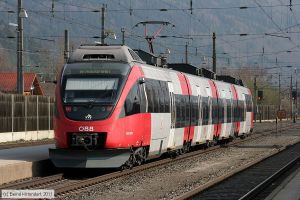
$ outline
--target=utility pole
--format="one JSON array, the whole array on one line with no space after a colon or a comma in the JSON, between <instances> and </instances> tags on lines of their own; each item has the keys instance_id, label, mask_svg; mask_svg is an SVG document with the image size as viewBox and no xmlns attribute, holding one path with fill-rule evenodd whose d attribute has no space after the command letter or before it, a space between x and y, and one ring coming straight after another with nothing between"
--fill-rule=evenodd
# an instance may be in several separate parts
<instances>
[{"instance_id":1,"label":"utility pole","mask_svg":"<svg viewBox=\"0 0 300 200\"><path fill-rule=\"evenodd\" d=\"M23 94L24 92L24 88L23 71L23 47L24 49L23 44L23 17L20 15L23 10L24 13L23 6L23 0L18 0L18 26L17 31L18 29L17 36L17 90L18 94Z\"/></svg>"},{"instance_id":2,"label":"utility pole","mask_svg":"<svg viewBox=\"0 0 300 200\"><path fill-rule=\"evenodd\" d=\"M281 110L281 76L279 72L279 94L278 103L279 109L277 110Z\"/></svg>"},{"instance_id":3,"label":"utility pole","mask_svg":"<svg viewBox=\"0 0 300 200\"><path fill-rule=\"evenodd\" d=\"M213 33L213 37L212 35L213 43L213 57L212 55L213 63L213 72L216 73L216 42L215 44L216 36L214 31Z\"/></svg>"},{"instance_id":4,"label":"utility pole","mask_svg":"<svg viewBox=\"0 0 300 200\"><path fill-rule=\"evenodd\" d=\"M293 118L292 114L293 116L293 106L292 93L293 89L292 80L292 75L291 73L290 82L290 118L292 121L292 116Z\"/></svg>"},{"instance_id":5,"label":"utility pole","mask_svg":"<svg viewBox=\"0 0 300 200\"><path fill-rule=\"evenodd\" d=\"M254 115L255 113L254 120L256 123L257 109L257 85L256 78L257 78L255 75L254 80L254 106L255 110Z\"/></svg>"},{"instance_id":6,"label":"utility pole","mask_svg":"<svg viewBox=\"0 0 300 200\"><path fill-rule=\"evenodd\" d=\"M188 64L188 44L186 41L185 50L185 63Z\"/></svg>"},{"instance_id":7,"label":"utility pole","mask_svg":"<svg viewBox=\"0 0 300 200\"><path fill-rule=\"evenodd\" d=\"M65 30L64 35L65 43L64 48L65 48L64 52L64 56L65 62L67 62L69 58L69 35L68 30Z\"/></svg>"},{"instance_id":8,"label":"utility pole","mask_svg":"<svg viewBox=\"0 0 300 200\"><path fill-rule=\"evenodd\" d=\"M106 6L107 5L103 4L102 9L102 13L101 13L102 15L101 20L102 24L101 29L101 44L104 44L105 42L105 18Z\"/></svg>"},{"instance_id":9,"label":"utility pole","mask_svg":"<svg viewBox=\"0 0 300 200\"><path fill-rule=\"evenodd\" d=\"M298 104L297 106L298 102L298 95L297 82L297 78L296 80L296 92L295 105L295 111L296 109L295 116L296 114L295 118L299 117L298 116Z\"/></svg>"},{"instance_id":10,"label":"utility pole","mask_svg":"<svg viewBox=\"0 0 300 200\"><path fill-rule=\"evenodd\" d=\"M121 28L122 36L122 45L125 45L125 28Z\"/></svg>"}]
</instances>

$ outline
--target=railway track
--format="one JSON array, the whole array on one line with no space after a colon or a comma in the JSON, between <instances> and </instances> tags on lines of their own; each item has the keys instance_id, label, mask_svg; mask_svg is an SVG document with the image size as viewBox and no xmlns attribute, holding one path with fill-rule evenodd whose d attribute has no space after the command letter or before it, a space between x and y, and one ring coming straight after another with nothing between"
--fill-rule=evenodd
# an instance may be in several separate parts
<instances>
[{"instance_id":1,"label":"railway track","mask_svg":"<svg viewBox=\"0 0 300 200\"><path fill-rule=\"evenodd\" d=\"M264 159L255 161L238 169L231 173L218 178L213 182L207 184L194 189L177 198L177 200L190 199L231 199L229 200L237 199L241 200L256 199L265 199L279 183L278 179L283 179L293 170L299 168L300 156L300 142L284 149L280 149L280 153L275 153Z\"/></svg>"},{"instance_id":2,"label":"railway track","mask_svg":"<svg viewBox=\"0 0 300 200\"><path fill-rule=\"evenodd\" d=\"M218 145L204 150L194 151L185 154L175 158L169 159L164 159L147 163L143 165L135 167L131 170L127 169L122 171L118 171L90 178L83 179L79 179L69 178L62 174L58 174L41 178L26 181L17 183L7 184L0 187L0 191L2 189L45 189L50 188L55 190L55 196L59 197L81 191L81 190L104 182L133 174L149 169L165 165L174 162L182 161L186 159L192 159L197 156L210 152L220 150L222 147ZM241 144L247 141L251 141L263 136L274 133L275 128L270 130L258 131L246 138L242 140L238 139L233 141L228 146ZM294 127L294 125L289 125L284 128L286 129Z\"/></svg>"},{"instance_id":3,"label":"railway track","mask_svg":"<svg viewBox=\"0 0 300 200\"><path fill-rule=\"evenodd\" d=\"M298 151L298 156L295 157L291 160L285 165L276 171L274 170L277 170L273 167L267 168L271 171L275 171L274 173L260 183L258 185L243 196L239 199L241 200L254 199L260 199L268 197L266 196L273 190L270 190L270 188L274 188L273 182L274 183L277 180L281 178L285 178L287 176L284 176L286 173L294 171L292 169L294 168L295 171L297 165L298 169L300 166L299 161L300 163L300 148L298 148L297 153ZM273 187L270 187L271 184Z\"/></svg>"},{"instance_id":4,"label":"railway track","mask_svg":"<svg viewBox=\"0 0 300 200\"><path fill-rule=\"evenodd\" d=\"M54 144L54 139L49 139L45 140L29 141L20 142L10 143L4 143L0 144L0 150L13 148L22 147L26 147L42 145L50 144Z\"/></svg>"}]
</instances>

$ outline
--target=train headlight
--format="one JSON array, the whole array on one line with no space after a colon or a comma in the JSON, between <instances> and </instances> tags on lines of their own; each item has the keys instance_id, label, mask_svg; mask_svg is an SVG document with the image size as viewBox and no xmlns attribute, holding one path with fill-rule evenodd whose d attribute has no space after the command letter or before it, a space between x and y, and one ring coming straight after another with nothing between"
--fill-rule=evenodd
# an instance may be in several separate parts
<instances>
[{"instance_id":1,"label":"train headlight","mask_svg":"<svg viewBox=\"0 0 300 200\"><path fill-rule=\"evenodd\" d=\"M83 142L85 143L83 144L90 145L91 144L91 140L90 137L84 137Z\"/></svg>"},{"instance_id":2,"label":"train headlight","mask_svg":"<svg viewBox=\"0 0 300 200\"><path fill-rule=\"evenodd\" d=\"M99 139L98 133L84 133L86 134L78 133L73 133L71 136L71 142L72 146L94 146L98 145L98 137Z\"/></svg>"}]
</instances>

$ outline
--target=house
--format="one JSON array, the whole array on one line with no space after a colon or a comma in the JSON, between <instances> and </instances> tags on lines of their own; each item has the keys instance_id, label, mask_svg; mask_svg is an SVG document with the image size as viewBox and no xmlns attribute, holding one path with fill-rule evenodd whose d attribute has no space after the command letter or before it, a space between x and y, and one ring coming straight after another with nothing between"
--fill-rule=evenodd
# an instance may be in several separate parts
<instances>
[{"instance_id":1,"label":"house","mask_svg":"<svg viewBox=\"0 0 300 200\"><path fill-rule=\"evenodd\" d=\"M24 72L23 78L24 82L24 95L42 95L44 94L37 76L37 74ZM17 93L17 73L15 72L0 72L0 91L4 93L8 93L12 94Z\"/></svg>"},{"instance_id":2,"label":"house","mask_svg":"<svg viewBox=\"0 0 300 200\"><path fill-rule=\"evenodd\" d=\"M51 81L42 81L44 82L40 82L40 85L43 91L44 96L48 96L53 97L55 96L55 90L56 84L55 84Z\"/></svg>"}]
</instances>

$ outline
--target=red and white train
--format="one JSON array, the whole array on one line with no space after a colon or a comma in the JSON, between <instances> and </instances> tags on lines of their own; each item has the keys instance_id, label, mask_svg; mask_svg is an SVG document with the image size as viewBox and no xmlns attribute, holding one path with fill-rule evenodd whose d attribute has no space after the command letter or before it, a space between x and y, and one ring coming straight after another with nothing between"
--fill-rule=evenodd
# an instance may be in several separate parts
<instances>
[{"instance_id":1,"label":"red and white train","mask_svg":"<svg viewBox=\"0 0 300 200\"><path fill-rule=\"evenodd\" d=\"M117 168L123 166L131 166L142 163L147 159L159 156L165 153L180 153L188 151L190 147L203 144L207 145L237 137L243 136L250 133L253 128L253 106L251 93L248 88L234 84L185 73L170 69L157 67L145 64L134 51L126 46L87 46L80 46L73 54L63 69L57 81L56 94L56 112L54 120L54 125L56 148L49 150L50 158L56 167L79 168Z\"/></svg>"}]
</instances>

